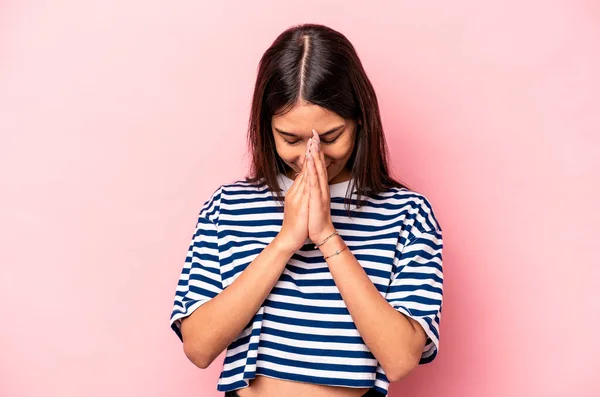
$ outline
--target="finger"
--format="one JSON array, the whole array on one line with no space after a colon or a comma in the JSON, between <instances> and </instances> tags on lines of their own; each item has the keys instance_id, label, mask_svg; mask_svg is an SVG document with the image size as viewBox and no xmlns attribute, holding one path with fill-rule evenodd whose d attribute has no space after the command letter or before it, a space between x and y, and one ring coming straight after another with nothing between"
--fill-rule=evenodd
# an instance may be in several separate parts
<instances>
[{"instance_id":1,"label":"finger","mask_svg":"<svg viewBox=\"0 0 600 397\"><path fill-rule=\"evenodd\" d=\"M302 195L302 199L301 204L302 204L302 208L308 209L308 205L310 197L310 187L309 183L304 182L306 183L303 183ZM307 177L309 177L307 173Z\"/></svg>"},{"instance_id":2,"label":"finger","mask_svg":"<svg viewBox=\"0 0 600 397\"><path fill-rule=\"evenodd\" d=\"M299 182L299 180L298 176L296 176L293 181L288 190L288 194L292 193L296 188Z\"/></svg>"},{"instance_id":3,"label":"finger","mask_svg":"<svg viewBox=\"0 0 600 397\"><path fill-rule=\"evenodd\" d=\"M325 201L329 201L329 196L330 192L329 187L329 180L328 171L326 167L325 166L325 160L324 153L321 149L320 144L319 145L319 156L323 165L323 177L322 179L324 188L322 190L322 194L325 200Z\"/></svg>"},{"instance_id":4,"label":"finger","mask_svg":"<svg viewBox=\"0 0 600 397\"><path fill-rule=\"evenodd\" d=\"M304 165L300 171L300 172L294 181L294 182L290 188L289 193L290 195L295 196L297 195L298 189L300 189L302 185L302 183L306 176L306 165Z\"/></svg>"},{"instance_id":5,"label":"finger","mask_svg":"<svg viewBox=\"0 0 600 397\"><path fill-rule=\"evenodd\" d=\"M315 161L316 151L317 150L313 148L316 146L316 143L310 145L310 155L308 167L308 173L310 176L309 182L310 180L311 189L320 189L319 187L319 183L318 174L317 176ZM312 142L312 137L310 141Z\"/></svg>"},{"instance_id":6,"label":"finger","mask_svg":"<svg viewBox=\"0 0 600 397\"><path fill-rule=\"evenodd\" d=\"M314 159L311 154L308 166L309 181L311 193L311 197L313 193L314 194L314 198L318 198L322 196L320 191L318 175L317 175L315 166Z\"/></svg>"},{"instance_id":7,"label":"finger","mask_svg":"<svg viewBox=\"0 0 600 397\"><path fill-rule=\"evenodd\" d=\"M298 176L299 180L298 186L295 192L295 200L294 200L296 203L301 202L302 197L304 192L307 179L307 177L306 172L303 172Z\"/></svg>"},{"instance_id":8,"label":"finger","mask_svg":"<svg viewBox=\"0 0 600 397\"><path fill-rule=\"evenodd\" d=\"M323 194L328 190L328 182L325 168L320 146L318 135L313 128L313 136L315 136L315 143L311 147L311 153L313 157L317 176L319 190L319 194L325 199L327 197Z\"/></svg>"},{"instance_id":9,"label":"finger","mask_svg":"<svg viewBox=\"0 0 600 397\"><path fill-rule=\"evenodd\" d=\"M302 168L299 172L295 173L295 179L293 180L300 180L298 179L304 171L305 170L305 166L304 164Z\"/></svg>"},{"instance_id":10,"label":"finger","mask_svg":"<svg viewBox=\"0 0 600 397\"><path fill-rule=\"evenodd\" d=\"M297 176L299 177L296 177L292 184L286 193L286 197L291 197L290 201L295 196L301 181L301 175Z\"/></svg>"},{"instance_id":11,"label":"finger","mask_svg":"<svg viewBox=\"0 0 600 397\"><path fill-rule=\"evenodd\" d=\"M294 190L294 194L298 195L299 192L301 197L303 190L304 192L304 185L309 183L308 182L308 159L306 158L303 165L301 172L299 174L296 179L298 182L296 189Z\"/></svg>"},{"instance_id":12,"label":"finger","mask_svg":"<svg viewBox=\"0 0 600 397\"><path fill-rule=\"evenodd\" d=\"M299 175L303 173L302 172L306 169L305 165L307 164L303 164L303 165L302 169L299 172L295 173L295 179L298 178Z\"/></svg>"},{"instance_id":13,"label":"finger","mask_svg":"<svg viewBox=\"0 0 600 397\"><path fill-rule=\"evenodd\" d=\"M312 129L313 137L314 141L320 144L320 138L318 134L315 129Z\"/></svg>"},{"instance_id":14,"label":"finger","mask_svg":"<svg viewBox=\"0 0 600 397\"><path fill-rule=\"evenodd\" d=\"M318 143L317 148L319 156L320 159L323 165L323 167L325 170L326 172L325 164L325 160L323 151L321 149L322 147L320 139L316 131L316 130L313 129L313 134L317 143Z\"/></svg>"},{"instance_id":15,"label":"finger","mask_svg":"<svg viewBox=\"0 0 600 397\"><path fill-rule=\"evenodd\" d=\"M307 169L306 166L306 160L303 164L302 168L298 174L297 172L294 180L289 190L291 193L293 187L294 191L296 190L298 185L301 180L302 173L303 174L305 174Z\"/></svg>"}]
</instances>

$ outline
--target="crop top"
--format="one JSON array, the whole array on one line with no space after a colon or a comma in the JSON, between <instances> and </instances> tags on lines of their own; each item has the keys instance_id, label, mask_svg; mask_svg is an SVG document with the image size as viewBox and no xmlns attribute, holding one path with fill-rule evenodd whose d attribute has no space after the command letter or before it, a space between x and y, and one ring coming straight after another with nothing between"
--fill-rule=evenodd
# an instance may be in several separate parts
<instances>
[{"instance_id":1,"label":"crop top","mask_svg":"<svg viewBox=\"0 0 600 397\"><path fill-rule=\"evenodd\" d=\"M307 239L306 244L293 254L270 293L249 323L228 347L217 386L218 391L224 392L246 387L258 375L294 381L357 388L374 388L385 397L388 393L389 380L358 332L320 250L314 250L314 243ZM429 201L424 195L404 188L393 188L372 197L362 196L363 206L357 210L356 192L352 193L351 218L347 214L344 199L350 180L330 185L331 217L334 226L382 296L399 312L417 321L424 329L427 339L419 364L430 363L438 353L443 290L442 253L442 231ZM176 290L170 321L171 327L182 341L180 321L229 286L275 237L281 228L283 219L282 202L275 199L266 184L239 181L219 186L201 208ZM294 181L281 173L277 175L284 195Z\"/></svg>"}]
</instances>

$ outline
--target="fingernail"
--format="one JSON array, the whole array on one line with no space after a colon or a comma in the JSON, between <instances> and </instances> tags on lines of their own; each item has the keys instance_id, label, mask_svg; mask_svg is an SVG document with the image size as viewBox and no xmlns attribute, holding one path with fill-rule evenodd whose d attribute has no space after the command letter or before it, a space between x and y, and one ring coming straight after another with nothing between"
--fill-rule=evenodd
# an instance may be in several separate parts
<instances>
[{"instance_id":1,"label":"fingernail","mask_svg":"<svg viewBox=\"0 0 600 397\"><path fill-rule=\"evenodd\" d=\"M318 134L315 129L312 129L313 135L315 140L319 143L320 143L320 138Z\"/></svg>"},{"instance_id":2,"label":"fingernail","mask_svg":"<svg viewBox=\"0 0 600 397\"><path fill-rule=\"evenodd\" d=\"M318 151L318 143L313 136L309 140L309 149L313 147L314 147L315 151Z\"/></svg>"}]
</instances>

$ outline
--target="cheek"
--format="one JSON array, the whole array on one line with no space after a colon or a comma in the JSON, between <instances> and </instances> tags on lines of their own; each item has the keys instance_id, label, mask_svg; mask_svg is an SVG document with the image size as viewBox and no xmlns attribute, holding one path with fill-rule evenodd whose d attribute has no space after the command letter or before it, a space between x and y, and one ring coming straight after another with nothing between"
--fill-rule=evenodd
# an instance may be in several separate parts
<instances>
[{"instance_id":1,"label":"cheek","mask_svg":"<svg viewBox=\"0 0 600 397\"><path fill-rule=\"evenodd\" d=\"M295 165L299 160L299 159L303 154L304 152L296 147L285 144L281 144L277 143L276 146L277 153L281 159L291 167Z\"/></svg>"},{"instance_id":2,"label":"cheek","mask_svg":"<svg viewBox=\"0 0 600 397\"><path fill-rule=\"evenodd\" d=\"M339 160L343 159L347 157L351 154L352 150L352 142L345 142L336 144L325 147L325 145L322 146L325 156L331 158L335 160Z\"/></svg>"},{"instance_id":3,"label":"cheek","mask_svg":"<svg viewBox=\"0 0 600 397\"><path fill-rule=\"evenodd\" d=\"M277 151L278 155L284 160L287 161L291 161L297 156L296 152L293 148L284 146L285 145L278 145L277 147Z\"/></svg>"}]
</instances>

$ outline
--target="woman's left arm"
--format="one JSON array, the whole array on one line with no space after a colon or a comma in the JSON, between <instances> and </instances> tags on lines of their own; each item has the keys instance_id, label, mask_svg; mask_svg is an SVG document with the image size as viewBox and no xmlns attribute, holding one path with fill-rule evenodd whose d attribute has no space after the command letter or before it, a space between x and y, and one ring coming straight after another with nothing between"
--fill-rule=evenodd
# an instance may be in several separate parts
<instances>
[{"instance_id":1,"label":"woman's left arm","mask_svg":"<svg viewBox=\"0 0 600 397\"><path fill-rule=\"evenodd\" d=\"M425 346L427 337L421 325L416 321L399 312L382 296L355 257L348 248L340 253L332 256L326 260L336 285L363 340L384 370L389 381L396 381L406 376L418 365ZM340 236L336 235L319 248L325 257L345 248L346 244Z\"/></svg>"},{"instance_id":2,"label":"woman's left arm","mask_svg":"<svg viewBox=\"0 0 600 397\"><path fill-rule=\"evenodd\" d=\"M418 365L427 341L426 333L419 323L398 311L381 295L351 251L346 249L340 253L332 256L326 260L334 280L363 340L384 370L388 380L395 381L405 377ZM324 155L320 149L318 134L313 130L314 139L309 140L308 149L310 195L309 206L309 237L313 242L317 242L335 232L330 213L330 200L327 171L324 166ZM319 247L325 257L345 248L346 244L340 236L336 235Z\"/></svg>"}]
</instances>

